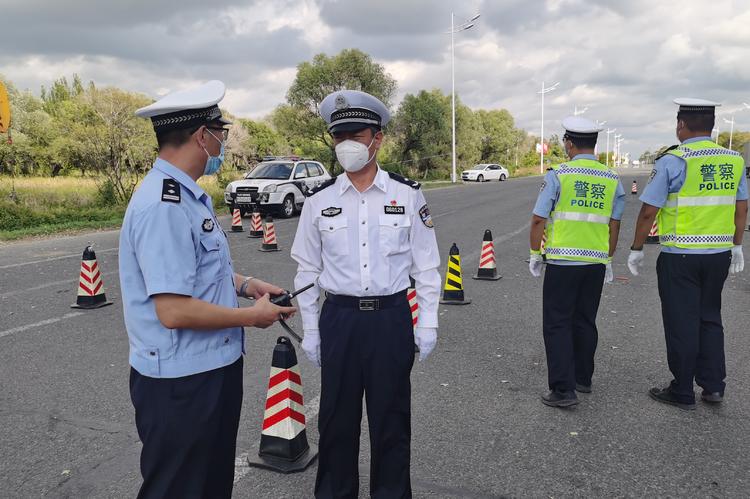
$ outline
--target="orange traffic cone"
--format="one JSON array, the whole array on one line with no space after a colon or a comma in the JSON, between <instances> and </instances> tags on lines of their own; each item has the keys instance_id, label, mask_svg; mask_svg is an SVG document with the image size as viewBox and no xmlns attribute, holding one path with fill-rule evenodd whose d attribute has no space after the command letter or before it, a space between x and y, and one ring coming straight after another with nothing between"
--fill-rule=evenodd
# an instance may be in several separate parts
<instances>
[{"instance_id":1,"label":"orange traffic cone","mask_svg":"<svg viewBox=\"0 0 750 499\"><path fill-rule=\"evenodd\" d=\"M418 320L418 308L417 295L415 287L416 285L414 279L410 278L411 283L409 288L407 290L407 298L410 308L412 315L413 326L416 327Z\"/></svg>"},{"instance_id":2,"label":"orange traffic cone","mask_svg":"<svg viewBox=\"0 0 750 499\"><path fill-rule=\"evenodd\" d=\"M280 251L278 245L276 236L275 229L272 217L268 215L265 222L264 227L262 247L258 251L269 252Z\"/></svg>"},{"instance_id":3,"label":"orange traffic cone","mask_svg":"<svg viewBox=\"0 0 750 499\"><path fill-rule=\"evenodd\" d=\"M477 274L471 277L476 280L499 280L502 276L498 275L495 256L493 239L491 231L488 228L484 233Z\"/></svg>"},{"instance_id":4,"label":"orange traffic cone","mask_svg":"<svg viewBox=\"0 0 750 499\"><path fill-rule=\"evenodd\" d=\"M102 278L92 243L85 248L82 257L80 275L76 303L70 306L73 308L86 309L94 309L113 304L106 299Z\"/></svg>"},{"instance_id":5,"label":"orange traffic cone","mask_svg":"<svg viewBox=\"0 0 750 499\"><path fill-rule=\"evenodd\" d=\"M465 299L462 280L459 249L454 242L451 248L450 247L448 266L446 274L446 278L442 297L440 301L441 304L464 305L471 303L471 299Z\"/></svg>"},{"instance_id":6,"label":"orange traffic cone","mask_svg":"<svg viewBox=\"0 0 750 499\"><path fill-rule=\"evenodd\" d=\"M241 211L236 205L233 200L231 205L232 217L232 221L231 232L244 232L243 225L242 227Z\"/></svg>"},{"instance_id":7,"label":"orange traffic cone","mask_svg":"<svg viewBox=\"0 0 750 499\"><path fill-rule=\"evenodd\" d=\"M633 180L632 186L631 189L631 193L632 195L636 195L638 192L637 180Z\"/></svg>"},{"instance_id":8,"label":"orange traffic cone","mask_svg":"<svg viewBox=\"0 0 750 499\"><path fill-rule=\"evenodd\" d=\"M306 422L301 378L295 350L289 338L283 336L278 338L273 354L258 456L248 456L248 465L285 473L302 471L308 467L317 456L317 448L309 444L306 435Z\"/></svg>"},{"instance_id":9,"label":"orange traffic cone","mask_svg":"<svg viewBox=\"0 0 750 499\"><path fill-rule=\"evenodd\" d=\"M256 207L252 214L249 238L259 238L263 237L263 232L262 221L260 213Z\"/></svg>"},{"instance_id":10,"label":"orange traffic cone","mask_svg":"<svg viewBox=\"0 0 750 499\"><path fill-rule=\"evenodd\" d=\"M656 221L654 221L651 228L648 236L645 242L648 244L659 244L658 226Z\"/></svg>"}]
</instances>

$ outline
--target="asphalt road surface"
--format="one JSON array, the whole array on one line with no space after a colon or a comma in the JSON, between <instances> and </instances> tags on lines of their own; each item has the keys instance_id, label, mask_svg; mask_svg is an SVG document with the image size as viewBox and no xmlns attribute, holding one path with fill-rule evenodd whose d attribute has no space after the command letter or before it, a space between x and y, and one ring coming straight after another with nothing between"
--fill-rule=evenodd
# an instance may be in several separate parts
<instances>
[{"instance_id":1,"label":"asphalt road surface","mask_svg":"<svg viewBox=\"0 0 750 499\"><path fill-rule=\"evenodd\" d=\"M491 497L747 497L750 486L750 382L750 342L748 335L749 272L727 279L723 310L726 333L728 384L725 403L717 408L700 403L696 411L687 413L649 400L647 389L669 381L654 268L658 247L647 247L645 275L630 278L625 264L639 202L628 193L621 240L614 264L616 283L605 286L598 322L600 334L593 394L580 396L581 405L569 410L552 409L539 403L546 386L546 368L541 329L541 279L532 278L527 271L528 223L540 182L538 178L462 186L425 192L435 221L444 267L450 244L456 242L461 250L466 295L474 301L470 306L441 306L438 347L427 361L415 364L412 377L413 409L412 474L415 497L468 498ZM123 324L117 268L117 231L0 245L0 496L6 498L47 497L134 497L139 487L138 459L140 448L128 391L127 339ZM242 417L238 439L235 498L311 498L316 466L300 474L282 475L245 466L246 456L257 452L272 349L282 328L275 326L266 330L248 330ZM260 240L247 238L247 233L228 233L236 269L287 287L291 286L296 267L288 254L297 223L296 219L276 221L282 253L257 252ZM70 309L75 299L81 253L88 240L94 242L108 297L115 305L92 311ZM489 227L494 234L501 281L473 281L484 230ZM319 371L301 357L309 437L316 442ZM367 430L363 424L361 457L361 497L368 497L369 453ZM627 172L621 177L628 192L633 178L643 185L647 174Z\"/></svg>"}]
</instances>

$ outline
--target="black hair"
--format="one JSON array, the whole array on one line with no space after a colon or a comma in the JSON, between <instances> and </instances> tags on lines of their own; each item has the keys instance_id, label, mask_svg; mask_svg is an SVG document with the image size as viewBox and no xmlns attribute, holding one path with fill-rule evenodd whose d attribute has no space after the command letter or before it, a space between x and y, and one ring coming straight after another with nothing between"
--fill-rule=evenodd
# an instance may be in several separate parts
<instances>
[{"instance_id":1,"label":"black hair","mask_svg":"<svg viewBox=\"0 0 750 499\"><path fill-rule=\"evenodd\" d=\"M565 134L563 139L571 141L574 146L579 149L591 149L595 148L597 141L597 136L587 137L586 138L580 137L574 137L568 134Z\"/></svg>"},{"instance_id":2,"label":"black hair","mask_svg":"<svg viewBox=\"0 0 750 499\"><path fill-rule=\"evenodd\" d=\"M179 147L188 142L190 138L199 128L195 128L175 129L158 132L156 132L156 138L159 150L168 146L175 147Z\"/></svg>"},{"instance_id":3,"label":"black hair","mask_svg":"<svg viewBox=\"0 0 750 499\"><path fill-rule=\"evenodd\" d=\"M695 132L709 132L713 130L715 123L715 115L712 113L697 112L679 111L677 115L677 120L682 120L690 131Z\"/></svg>"}]
</instances>

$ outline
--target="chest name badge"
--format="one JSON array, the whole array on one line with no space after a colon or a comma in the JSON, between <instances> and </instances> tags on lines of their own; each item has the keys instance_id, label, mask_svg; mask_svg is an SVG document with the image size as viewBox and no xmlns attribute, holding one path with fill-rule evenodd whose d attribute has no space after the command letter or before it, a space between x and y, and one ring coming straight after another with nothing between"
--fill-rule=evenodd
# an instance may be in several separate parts
<instances>
[{"instance_id":1,"label":"chest name badge","mask_svg":"<svg viewBox=\"0 0 750 499\"><path fill-rule=\"evenodd\" d=\"M173 179L164 179L163 184L161 200L163 201L175 203L180 203L181 199L180 184Z\"/></svg>"},{"instance_id":2,"label":"chest name badge","mask_svg":"<svg viewBox=\"0 0 750 499\"><path fill-rule=\"evenodd\" d=\"M424 225L429 228L434 228L434 226L428 206L425 204L420 208L419 213L421 219Z\"/></svg>"},{"instance_id":3,"label":"chest name badge","mask_svg":"<svg viewBox=\"0 0 750 499\"><path fill-rule=\"evenodd\" d=\"M385 214L392 214L401 215L405 214L405 207L403 206L390 206L386 205L385 207L384 205L384 210Z\"/></svg>"},{"instance_id":4,"label":"chest name badge","mask_svg":"<svg viewBox=\"0 0 750 499\"><path fill-rule=\"evenodd\" d=\"M209 218L210 219L204 219L203 223L202 224L202 230L205 232L209 232L213 231L214 227L214 222L213 220Z\"/></svg>"},{"instance_id":5,"label":"chest name badge","mask_svg":"<svg viewBox=\"0 0 750 499\"><path fill-rule=\"evenodd\" d=\"M342 213L342 208L336 207L330 207L321 211L321 215L325 217L333 217L338 215Z\"/></svg>"}]
</instances>

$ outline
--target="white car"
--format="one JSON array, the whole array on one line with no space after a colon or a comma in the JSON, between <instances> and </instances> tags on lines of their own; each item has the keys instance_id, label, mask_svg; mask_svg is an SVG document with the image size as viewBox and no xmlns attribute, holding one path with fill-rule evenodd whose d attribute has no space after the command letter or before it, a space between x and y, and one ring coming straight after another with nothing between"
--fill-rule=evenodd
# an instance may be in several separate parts
<instances>
[{"instance_id":1,"label":"white car","mask_svg":"<svg viewBox=\"0 0 750 499\"><path fill-rule=\"evenodd\" d=\"M462 172L461 179L464 181L474 181L481 182L493 180L504 181L509 177L509 171L500 165L496 164L478 164L472 168Z\"/></svg>"},{"instance_id":2,"label":"white car","mask_svg":"<svg viewBox=\"0 0 750 499\"><path fill-rule=\"evenodd\" d=\"M272 210L285 218L291 217L302 208L308 190L313 188L332 178L320 162L296 158L268 158L259 164L241 180L235 181L228 184L224 193L225 204L231 205L233 198L242 215L252 212L256 204L264 214Z\"/></svg>"}]
</instances>

